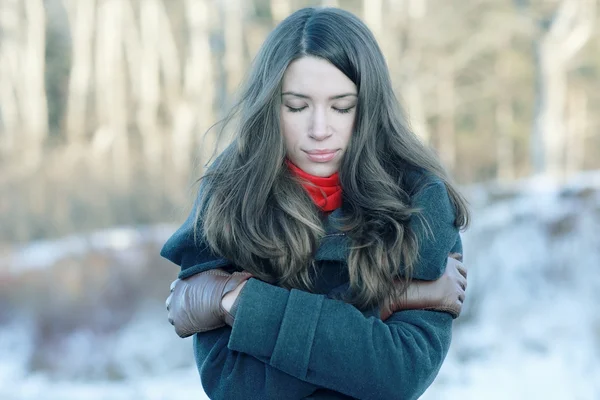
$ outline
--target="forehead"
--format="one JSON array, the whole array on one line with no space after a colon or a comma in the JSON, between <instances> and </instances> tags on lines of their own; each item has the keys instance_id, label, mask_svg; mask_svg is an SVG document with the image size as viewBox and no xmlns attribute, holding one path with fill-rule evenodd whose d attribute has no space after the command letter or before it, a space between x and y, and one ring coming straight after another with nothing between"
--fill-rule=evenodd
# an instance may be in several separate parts
<instances>
[{"instance_id":1,"label":"forehead","mask_svg":"<svg viewBox=\"0 0 600 400\"><path fill-rule=\"evenodd\" d=\"M298 92L311 97L328 97L337 95L343 93L356 93L356 86L351 80L332 64L326 60L314 57L306 57L298 58L288 66L283 78L282 87L283 92L289 91Z\"/></svg>"}]
</instances>

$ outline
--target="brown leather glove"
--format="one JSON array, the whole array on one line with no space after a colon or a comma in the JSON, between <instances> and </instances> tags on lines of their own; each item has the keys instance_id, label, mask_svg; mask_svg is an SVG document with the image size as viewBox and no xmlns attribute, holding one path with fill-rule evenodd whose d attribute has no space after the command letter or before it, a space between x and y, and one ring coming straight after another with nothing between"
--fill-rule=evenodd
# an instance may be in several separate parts
<instances>
[{"instance_id":1,"label":"brown leather glove","mask_svg":"<svg viewBox=\"0 0 600 400\"><path fill-rule=\"evenodd\" d=\"M394 301L391 300L381 308L380 316L382 320L386 320L393 312L412 309L422 309L449 312L455 319L460 315L465 297L465 292L467 285L467 269L460 261L463 256L457 253L453 253L449 256L446 268L442 276L438 280L434 281L413 280L403 297Z\"/></svg>"},{"instance_id":2,"label":"brown leather glove","mask_svg":"<svg viewBox=\"0 0 600 400\"><path fill-rule=\"evenodd\" d=\"M212 269L192 276L188 278L175 280L171 285L171 292L166 301L168 320L175 328L176 333L183 338L196 333L220 328L226 324L233 326L233 317L221 307L221 301L224 295L232 291L242 282L253 276L248 272L235 272L231 274L221 269Z\"/></svg>"}]
</instances>

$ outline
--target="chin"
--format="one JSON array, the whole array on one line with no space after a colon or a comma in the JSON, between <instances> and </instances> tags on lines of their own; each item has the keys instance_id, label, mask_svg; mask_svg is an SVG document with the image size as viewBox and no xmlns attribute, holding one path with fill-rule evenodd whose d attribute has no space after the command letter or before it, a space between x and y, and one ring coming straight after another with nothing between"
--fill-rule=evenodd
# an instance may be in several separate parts
<instances>
[{"instance_id":1,"label":"chin","mask_svg":"<svg viewBox=\"0 0 600 400\"><path fill-rule=\"evenodd\" d=\"M337 172L338 168L336 165L318 164L310 164L305 166L306 169L302 168L302 169L309 174L320 177L328 177L332 175Z\"/></svg>"}]
</instances>

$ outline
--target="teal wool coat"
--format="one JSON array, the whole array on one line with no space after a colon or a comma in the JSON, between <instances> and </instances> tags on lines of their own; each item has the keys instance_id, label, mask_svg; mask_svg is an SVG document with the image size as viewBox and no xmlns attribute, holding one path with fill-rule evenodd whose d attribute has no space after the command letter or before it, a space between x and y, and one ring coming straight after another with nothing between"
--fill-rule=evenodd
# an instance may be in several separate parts
<instances>
[{"instance_id":1,"label":"teal wool coat","mask_svg":"<svg viewBox=\"0 0 600 400\"><path fill-rule=\"evenodd\" d=\"M451 338L452 318L450 314L435 311L415 310L396 312L385 321L380 321L378 308L362 312L350 304L332 298L335 293L348 287L347 261L349 238L335 227L334 220L343 211L336 209L324 221L326 233L315 254L318 273L315 277L316 286L313 293L294 289L289 290L251 278L240 293L233 327L226 327L194 335L194 353L204 390L211 399L243 400L258 399L395 399L404 400L417 399L434 380L449 349ZM454 223L455 215L445 185L436 178L426 176L413 197L413 205L422 208L422 218L414 218L410 223L420 240L419 259L415 267L414 279L435 280L444 272L449 252L463 252L460 237ZM164 246L160 254L181 267L179 275L182 279L210 269L242 270L210 250L206 244L193 242L194 211ZM426 223L430 229L426 235Z\"/></svg>"}]
</instances>

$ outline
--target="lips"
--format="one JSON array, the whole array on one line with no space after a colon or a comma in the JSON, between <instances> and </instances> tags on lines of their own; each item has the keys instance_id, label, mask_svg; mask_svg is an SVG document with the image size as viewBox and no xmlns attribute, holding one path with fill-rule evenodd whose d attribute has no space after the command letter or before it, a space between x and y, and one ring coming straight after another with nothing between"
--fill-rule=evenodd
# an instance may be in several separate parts
<instances>
[{"instance_id":1,"label":"lips","mask_svg":"<svg viewBox=\"0 0 600 400\"><path fill-rule=\"evenodd\" d=\"M327 154L334 153L338 150L330 149L324 149L320 150L317 150L305 151L309 154Z\"/></svg>"},{"instance_id":2,"label":"lips","mask_svg":"<svg viewBox=\"0 0 600 400\"><path fill-rule=\"evenodd\" d=\"M318 150L305 151L310 161L323 163L330 161L334 158L338 152L338 150L326 149Z\"/></svg>"}]
</instances>

